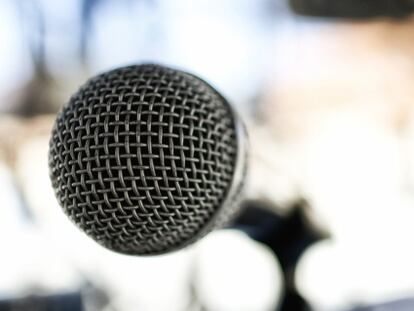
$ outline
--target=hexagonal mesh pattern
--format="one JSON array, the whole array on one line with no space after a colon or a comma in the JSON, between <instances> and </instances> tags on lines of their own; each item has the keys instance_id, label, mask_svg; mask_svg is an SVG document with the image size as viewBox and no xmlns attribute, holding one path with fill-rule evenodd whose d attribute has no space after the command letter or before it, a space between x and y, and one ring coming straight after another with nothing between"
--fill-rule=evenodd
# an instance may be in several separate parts
<instances>
[{"instance_id":1,"label":"hexagonal mesh pattern","mask_svg":"<svg viewBox=\"0 0 414 311\"><path fill-rule=\"evenodd\" d=\"M63 108L56 121L50 142L49 159L51 177L57 198L64 211L76 225L103 246L116 251L129 254L151 254L162 253L185 245L208 226L214 227L210 220L217 213L226 197L232 182L237 153L237 144L235 122L227 102L207 83L187 73L155 65L141 65L121 68L100 75L88 81L70 100Z\"/></svg>"}]
</instances>

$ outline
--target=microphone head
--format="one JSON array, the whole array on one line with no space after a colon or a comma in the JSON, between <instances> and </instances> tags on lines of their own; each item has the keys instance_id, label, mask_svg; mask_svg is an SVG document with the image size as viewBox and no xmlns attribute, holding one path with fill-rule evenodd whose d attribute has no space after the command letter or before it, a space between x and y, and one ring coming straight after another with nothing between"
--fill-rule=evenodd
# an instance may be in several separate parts
<instances>
[{"instance_id":1,"label":"microphone head","mask_svg":"<svg viewBox=\"0 0 414 311\"><path fill-rule=\"evenodd\" d=\"M124 254L145 255L161 254L181 248L197 240L211 230L224 224L238 210L241 190L246 169L246 135L243 126L226 100L211 86L199 78L184 72L156 65L144 64L115 69L97 76L86 82L71 98L58 115L51 136L49 154L50 175L57 199L63 210L78 227L104 247Z\"/></svg>"}]
</instances>

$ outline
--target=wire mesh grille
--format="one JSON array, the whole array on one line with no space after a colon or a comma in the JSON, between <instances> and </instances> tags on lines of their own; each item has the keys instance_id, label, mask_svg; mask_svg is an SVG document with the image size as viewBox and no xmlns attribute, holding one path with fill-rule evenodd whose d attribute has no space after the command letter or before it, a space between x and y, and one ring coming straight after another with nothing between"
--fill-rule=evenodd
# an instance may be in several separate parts
<instances>
[{"instance_id":1,"label":"wire mesh grille","mask_svg":"<svg viewBox=\"0 0 414 311\"><path fill-rule=\"evenodd\" d=\"M232 182L237 152L236 132L232 113L226 101L208 84L190 74L155 65L142 65L121 68L103 74L89 80L70 100L63 108L56 121L50 142L49 161L52 182L58 200L64 211L76 225L102 245L116 251L129 254L152 254L161 253L179 247L210 225L210 220L216 213L225 199Z\"/></svg>"}]
</instances>

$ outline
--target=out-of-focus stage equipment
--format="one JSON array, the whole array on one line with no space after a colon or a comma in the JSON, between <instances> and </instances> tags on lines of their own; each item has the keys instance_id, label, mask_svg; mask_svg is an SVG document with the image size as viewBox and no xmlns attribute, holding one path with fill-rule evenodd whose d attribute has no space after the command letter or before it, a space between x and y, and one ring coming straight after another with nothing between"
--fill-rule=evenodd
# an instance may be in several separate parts
<instances>
[{"instance_id":1,"label":"out-of-focus stage equipment","mask_svg":"<svg viewBox=\"0 0 414 311\"><path fill-rule=\"evenodd\" d=\"M297 292L294 280L295 268L300 258L307 248L326 237L327 236L309 222L304 212L307 206L306 202L302 200L298 201L291 207L290 212L284 215L280 215L274 212L276 209L271 203L258 200L246 200L244 204L243 212L235 220L232 226L237 229L243 231L253 239L269 247L279 260L283 275L284 286L280 303L277 310L286 311L290 310L305 311L310 311L311 308L304 298Z\"/></svg>"},{"instance_id":2,"label":"out-of-focus stage equipment","mask_svg":"<svg viewBox=\"0 0 414 311\"><path fill-rule=\"evenodd\" d=\"M0 311L19 311L19 310L23 311L27 310L36 311L84 311L82 296L80 292L75 292L73 293L69 293L56 295L46 296L30 296L22 298L16 299L0 300Z\"/></svg>"},{"instance_id":3,"label":"out-of-focus stage equipment","mask_svg":"<svg viewBox=\"0 0 414 311\"><path fill-rule=\"evenodd\" d=\"M401 18L410 15L414 12L414 1L410 0L289 0L290 6L294 12L303 15L321 17L345 18L364 19L362 18L384 17Z\"/></svg>"}]
</instances>

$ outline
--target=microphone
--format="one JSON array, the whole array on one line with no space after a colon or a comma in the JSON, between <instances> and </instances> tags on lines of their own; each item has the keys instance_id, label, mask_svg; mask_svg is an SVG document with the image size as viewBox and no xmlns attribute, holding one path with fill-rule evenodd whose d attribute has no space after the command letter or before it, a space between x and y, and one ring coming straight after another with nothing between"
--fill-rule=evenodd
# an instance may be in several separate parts
<instances>
[{"instance_id":1,"label":"microphone","mask_svg":"<svg viewBox=\"0 0 414 311\"><path fill-rule=\"evenodd\" d=\"M116 252L133 255L151 255L167 253L184 247L196 241L213 229L221 227L238 212L246 173L247 137L244 126L225 98L205 81L189 73L153 64L143 64L114 69L90 79L74 94L58 115L53 128L49 148L49 164L51 181L59 204L75 225L101 245Z\"/></svg>"}]
</instances>

